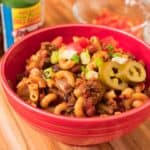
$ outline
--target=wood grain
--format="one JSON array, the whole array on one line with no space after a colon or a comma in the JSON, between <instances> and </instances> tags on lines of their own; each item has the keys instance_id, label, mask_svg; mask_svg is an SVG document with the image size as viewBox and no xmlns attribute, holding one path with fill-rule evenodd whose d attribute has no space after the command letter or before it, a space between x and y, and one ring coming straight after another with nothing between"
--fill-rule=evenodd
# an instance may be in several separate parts
<instances>
[{"instance_id":1,"label":"wood grain","mask_svg":"<svg viewBox=\"0 0 150 150\"><path fill-rule=\"evenodd\" d=\"M10 106L7 102L7 100L1 87L0 88L0 142L0 150L149 150L150 148L150 121L148 121L143 124L137 129L130 134L114 141L97 145L85 147L72 146L66 145L47 137L46 136L41 134L37 131L31 128L25 121L20 118ZM72 14L72 5L74 0L45 0L45 26L50 26L58 24L71 23L75 23L76 21Z\"/></svg>"}]
</instances>

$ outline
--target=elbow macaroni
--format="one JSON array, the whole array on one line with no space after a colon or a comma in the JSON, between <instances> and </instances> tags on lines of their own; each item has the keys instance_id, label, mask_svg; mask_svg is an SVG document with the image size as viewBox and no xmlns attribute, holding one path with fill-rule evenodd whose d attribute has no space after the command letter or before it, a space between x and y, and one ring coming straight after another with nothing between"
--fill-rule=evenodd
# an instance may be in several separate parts
<instances>
[{"instance_id":1,"label":"elbow macaroni","mask_svg":"<svg viewBox=\"0 0 150 150\"><path fill-rule=\"evenodd\" d=\"M53 93L50 93L44 97L41 101L40 104L42 108L47 108L50 103L57 100L57 95Z\"/></svg>"},{"instance_id":2,"label":"elbow macaroni","mask_svg":"<svg viewBox=\"0 0 150 150\"><path fill-rule=\"evenodd\" d=\"M54 114L60 115L63 111L66 111L68 107L67 103L64 102L59 104L55 107L54 112Z\"/></svg>"},{"instance_id":3,"label":"elbow macaroni","mask_svg":"<svg viewBox=\"0 0 150 150\"><path fill-rule=\"evenodd\" d=\"M62 42L63 41L60 37L53 40L53 42L43 42L39 50L28 59L26 63L24 75L16 87L16 92L25 102L34 107L40 108L46 111L51 112L57 115L69 115L77 117L87 117L96 116L107 117L113 115L118 115L131 109L139 107L149 100L150 91L145 82L146 80L140 69L144 72L144 64L137 60L131 55L123 51L123 49L118 47L115 41L112 37L105 40L101 40L97 37L93 36L91 38L83 37L74 37L73 43L68 45ZM113 59L117 57L128 59L127 60L122 67L118 62L113 63ZM125 83L122 89L117 87ZM135 63L137 68L134 68Z\"/></svg>"},{"instance_id":4,"label":"elbow macaroni","mask_svg":"<svg viewBox=\"0 0 150 150\"><path fill-rule=\"evenodd\" d=\"M68 71L60 71L56 73L55 76L56 79L66 79L68 83L69 84L70 84L73 88L75 84L75 80L74 77L72 73Z\"/></svg>"},{"instance_id":5,"label":"elbow macaroni","mask_svg":"<svg viewBox=\"0 0 150 150\"><path fill-rule=\"evenodd\" d=\"M70 69L75 65L74 61L70 60L60 60L59 63L60 68L66 70L66 69Z\"/></svg>"},{"instance_id":6,"label":"elbow macaroni","mask_svg":"<svg viewBox=\"0 0 150 150\"><path fill-rule=\"evenodd\" d=\"M83 110L84 98L83 97L79 97L76 102L74 108L74 112L75 116L80 117L84 117L85 115Z\"/></svg>"},{"instance_id":7,"label":"elbow macaroni","mask_svg":"<svg viewBox=\"0 0 150 150\"><path fill-rule=\"evenodd\" d=\"M39 97L39 92L38 85L34 83L28 85L29 91L29 95L31 96L29 96L31 100L32 101L36 103L38 101Z\"/></svg>"}]
</instances>

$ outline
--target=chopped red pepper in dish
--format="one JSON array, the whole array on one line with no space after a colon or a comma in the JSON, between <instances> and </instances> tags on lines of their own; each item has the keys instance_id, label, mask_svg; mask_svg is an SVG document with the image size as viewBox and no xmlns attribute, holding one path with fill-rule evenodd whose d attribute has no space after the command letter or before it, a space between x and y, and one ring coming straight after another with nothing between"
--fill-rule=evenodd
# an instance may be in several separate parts
<instances>
[{"instance_id":1,"label":"chopped red pepper in dish","mask_svg":"<svg viewBox=\"0 0 150 150\"><path fill-rule=\"evenodd\" d=\"M104 25L119 29L120 29L133 34L138 37L141 37L141 29L134 31L133 32L132 27L136 26L136 25L140 24L140 20L137 20L137 22L134 22L129 18L125 16L117 14L114 12L112 12L106 9L105 9L91 22L94 24L100 25Z\"/></svg>"}]
</instances>

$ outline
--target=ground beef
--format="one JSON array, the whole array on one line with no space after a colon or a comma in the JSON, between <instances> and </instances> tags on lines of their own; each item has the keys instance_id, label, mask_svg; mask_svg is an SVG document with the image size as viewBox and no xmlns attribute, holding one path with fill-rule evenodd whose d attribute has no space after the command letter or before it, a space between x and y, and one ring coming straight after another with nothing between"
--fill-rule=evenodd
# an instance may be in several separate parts
<instances>
[{"instance_id":1,"label":"ground beef","mask_svg":"<svg viewBox=\"0 0 150 150\"><path fill-rule=\"evenodd\" d=\"M60 100L61 99L63 101L69 102L68 101L70 98L70 101L74 101L71 99L73 99L72 95L72 91L73 89L71 85L69 85L65 79L55 79L55 83L54 87L49 89L49 93L50 92L57 94Z\"/></svg>"},{"instance_id":2,"label":"ground beef","mask_svg":"<svg viewBox=\"0 0 150 150\"><path fill-rule=\"evenodd\" d=\"M84 105L84 110L87 116L94 116L96 112L96 109L94 104L93 103L93 99L90 97L86 99Z\"/></svg>"},{"instance_id":3,"label":"ground beef","mask_svg":"<svg viewBox=\"0 0 150 150\"><path fill-rule=\"evenodd\" d=\"M69 106L74 106L76 101L76 98L72 92L69 96L68 94L67 101Z\"/></svg>"},{"instance_id":4,"label":"ground beef","mask_svg":"<svg viewBox=\"0 0 150 150\"><path fill-rule=\"evenodd\" d=\"M97 47L93 45L89 45L87 48L90 54L96 53L95 52L99 49Z\"/></svg>"},{"instance_id":5,"label":"ground beef","mask_svg":"<svg viewBox=\"0 0 150 150\"><path fill-rule=\"evenodd\" d=\"M65 94L66 93L64 93L57 88L54 87L49 89L49 93L55 93L58 97L58 99L63 100L64 100Z\"/></svg>"},{"instance_id":6,"label":"ground beef","mask_svg":"<svg viewBox=\"0 0 150 150\"><path fill-rule=\"evenodd\" d=\"M80 73L81 71L81 66L79 65L74 65L76 66L72 67L70 71L74 73Z\"/></svg>"},{"instance_id":7,"label":"ground beef","mask_svg":"<svg viewBox=\"0 0 150 150\"><path fill-rule=\"evenodd\" d=\"M50 61L48 56L46 59L45 57L45 61L43 63L42 68L43 70L47 68L49 68L50 64Z\"/></svg>"},{"instance_id":8,"label":"ground beef","mask_svg":"<svg viewBox=\"0 0 150 150\"><path fill-rule=\"evenodd\" d=\"M41 45L41 49L43 50L47 50L48 54L51 55L51 52L58 49L55 45L53 45L49 42L43 42Z\"/></svg>"},{"instance_id":9,"label":"ground beef","mask_svg":"<svg viewBox=\"0 0 150 150\"><path fill-rule=\"evenodd\" d=\"M95 107L98 102L101 101L102 98L104 94L105 90L104 86L102 84L99 80L93 79L89 80L81 79L77 79L76 84L76 88L81 91L81 96L83 96L85 100L84 105L84 110L87 116L91 116L95 115L96 111Z\"/></svg>"},{"instance_id":10,"label":"ground beef","mask_svg":"<svg viewBox=\"0 0 150 150\"><path fill-rule=\"evenodd\" d=\"M104 85L102 85L102 84L99 80L93 79L89 80L81 79L77 79L76 84L75 90L76 89L77 89L81 91L81 95L85 98L92 98L92 100L93 104L97 104L98 101L100 101L104 94L105 90Z\"/></svg>"},{"instance_id":11,"label":"ground beef","mask_svg":"<svg viewBox=\"0 0 150 150\"><path fill-rule=\"evenodd\" d=\"M61 70L58 64L56 64L52 66L52 68L54 72L59 72L57 71Z\"/></svg>"},{"instance_id":12,"label":"ground beef","mask_svg":"<svg viewBox=\"0 0 150 150\"><path fill-rule=\"evenodd\" d=\"M67 83L68 82L64 79L55 79L55 87L59 89L58 90L62 91L65 95L71 93L73 89L71 85Z\"/></svg>"}]
</instances>

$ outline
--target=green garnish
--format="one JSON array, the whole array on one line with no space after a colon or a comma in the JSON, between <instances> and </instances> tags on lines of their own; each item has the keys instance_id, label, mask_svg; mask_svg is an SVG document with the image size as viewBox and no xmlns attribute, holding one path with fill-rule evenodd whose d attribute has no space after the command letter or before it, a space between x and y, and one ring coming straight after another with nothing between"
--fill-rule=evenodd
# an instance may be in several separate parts
<instances>
[{"instance_id":1,"label":"green garnish","mask_svg":"<svg viewBox=\"0 0 150 150\"><path fill-rule=\"evenodd\" d=\"M53 65L54 64L58 63L59 59L59 51L53 51L51 57L50 56L50 61Z\"/></svg>"},{"instance_id":2,"label":"green garnish","mask_svg":"<svg viewBox=\"0 0 150 150\"><path fill-rule=\"evenodd\" d=\"M107 46L107 49L111 51L115 50L114 49L114 48L111 44Z\"/></svg>"},{"instance_id":3,"label":"green garnish","mask_svg":"<svg viewBox=\"0 0 150 150\"><path fill-rule=\"evenodd\" d=\"M108 51L108 54L111 58L113 55L114 51L114 47L112 45L108 45L107 47Z\"/></svg>"},{"instance_id":4,"label":"green garnish","mask_svg":"<svg viewBox=\"0 0 150 150\"><path fill-rule=\"evenodd\" d=\"M80 54L81 62L84 66L85 65L89 63L90 61L90 55L87 49L86 51L84 51Z\"/></svg>"},{"instance_id":5,"label":"green garnish","mask_svg":"<svg viewBox=\"0 0 150 150\"><path fill-rule=\"evenodd\" d=\"M81 70L85 75L88 71L88 68L87 70L86 66L81 66Z\"/></svg>"},{"instance_id":6,"label":"green garnish","mask_svg":"<svg viewBox=\"0 0 150 150\"><path fill-rule=\"evenodd\" d=\"M115 57L120 57L121 55L121 53L113 53L112 55L113 59Z\"/></svg>"},{"instance_id":7,"label":"green garnish","mask_svg":"<svg viewBox=\"0 0 150 150\"><path fill-rule=\"evenodd\" d=\"M54 73L51 67L50 67L44 70L44 76L47 80L48 79L52 77Z\"/></svg>"},{"instance_id":8,"label":"green garnish","mask_svg":"<svg viewBox=\"0 0 150 150\"><path fill-rule=\"evenodd\" d=\"M71 59L73 61L76 63L79 63L80 61L80 57L76 54L74 54Z\"/></svg>"},{"instance_id":9,"label":"green garnish","mask_svg":"<svg viewBox=\"0 0 150 150\"><path fill-rule=\"evenodd\" d=\"M102 66L103 62L103 59L101 58L95 58L94 62L95 62L96 67L100 68L98 67Z\"/></svg>"}]
</instances>

